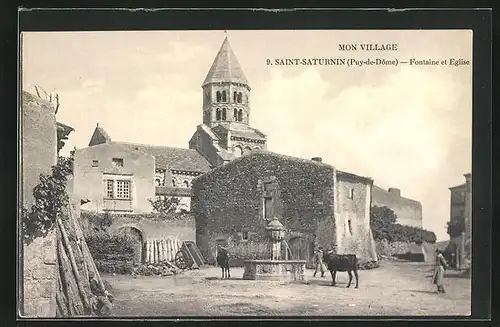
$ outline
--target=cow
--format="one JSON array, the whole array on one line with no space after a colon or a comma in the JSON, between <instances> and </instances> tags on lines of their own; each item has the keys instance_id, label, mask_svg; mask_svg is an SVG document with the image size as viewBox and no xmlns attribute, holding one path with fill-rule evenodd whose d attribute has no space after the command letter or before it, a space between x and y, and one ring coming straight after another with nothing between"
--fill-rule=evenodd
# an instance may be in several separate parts
<instances>
[{"instance_id":1,"label":"cow","mask_svg":"<svg viewBox=\"0 0 500 327\"><path fill-rule=\"evenodd\" d=\"M349 282L346 288L349 288L351 284L352 280L352 273L353 271L356 278L356 283L355 288L358 288L358 279L359 279L357 270L358 268L358 264L356 255L352 254L335 254L327 251L324 255L324 261L327 265L327 267L331 274L332 278L332 282L331 286L335 286L336 272L340 271L344 272L347 271L349 275Z\"/></svg>"},{"instance_id":2,"label":"cow","mask_svg":"<svg viewBox=\"0 0 500 327\"><path fill-rule=\"evenodd\" d=\"M227 249L226 249L219 245L218 247L217 256L216 260L218 265L221 267L222 271L222 279L226 278L230 278L229 259L229 255Z\"/></svg>"}]
</instances>

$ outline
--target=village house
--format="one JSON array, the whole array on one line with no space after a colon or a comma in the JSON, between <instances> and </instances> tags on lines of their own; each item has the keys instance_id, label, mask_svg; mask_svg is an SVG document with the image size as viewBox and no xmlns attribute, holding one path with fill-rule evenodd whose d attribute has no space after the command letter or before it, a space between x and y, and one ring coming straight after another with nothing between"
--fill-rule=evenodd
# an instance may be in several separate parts
<instances>
[{"instance_id":1,"label":"village house","mask_svg":"<svg viewBox=\"0 0 500 327\"><path fill-rule=\"evenodd\" d=\"M218 244L229 247L232 254L242 263L242 259L249 258L265 251L266 236L265 227L273 217L278 217L287 230L287 241L293 254L304 260L311 266L314 247L318 245L326 247L330 245L335 247L339 253L356 253L362 262L377 261L375 247L370 227L370 211L372 179L337 170L332 166L322 163L320 158L306 160L265 151L259 151L243 156L198 177L193 182L192 211L195 217L197 246L209 262L214 262Z\"/></svg>"},{"instance_id":2,"label":"village house","mask_svg":"<svg viewBox=\"0 0 500 327\"><path fill-rule=\"evenodd\" d=\"M462 235L451 237L448 246L447 251L454 253L456 258L455 265L456 268L464 268L470 265L471 258L472 222L472 178L471 173L464 174L465 179L465 183L450 188L450 222L454 219L463 219L465 229Z\"/></svg>"},{"instance_id":3,"label":"village house","mask_svg":"<svg viewBox=\"0 0 500 327\"><path fill-rule=\"evenodd\" d=\"M396 223L403 225L419 228L423 228L422 206L420 202L412 199L401 196L401 190L397 188L390 188L386 190L374 185L372 191L372 206L380 206L378 207L386 206L396 213L397 219Z\"/></svg>"}]
</instances>

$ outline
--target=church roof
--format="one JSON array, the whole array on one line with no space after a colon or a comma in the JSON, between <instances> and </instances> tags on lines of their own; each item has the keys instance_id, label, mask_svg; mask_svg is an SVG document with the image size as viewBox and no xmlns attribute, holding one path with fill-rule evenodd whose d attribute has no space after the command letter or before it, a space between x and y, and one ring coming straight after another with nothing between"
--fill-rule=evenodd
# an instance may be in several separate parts
<instances>
[{"instance_id":1,"label":"church roof","mask_svg":"<svg viewBox=\"0 0 500 327\"><path fill-rule=\"evenodd\" d=\"M197 172L208 172L211 168L210 164L197 150L162 146L138 144L123 142L112 142L118 144L127 149L134 151L134 150L143 152L152 155L155 159L155 166L159 169L173 169Z\"/></svg>"},{"instance_id":2,"label":"church roof","mask_svg":"<svg viewBox=\"0 0 500 327\"><path fill-rule=\"evenodd\" d=\"M231 136L242 137L252 139L262 140L266 140L266 135L258 130L246 124L242 123L229 122L227 123L221 123L213 128L211 129L217 134L221 128L224 132L231 131Z\"/></svg>"},{"instance_id":3,"label":"church roof","mask_svg":"<svg viewBox=\"0 0 500 327\"><path fill-rule=\"evenodd\" d=\"M237 59L230 45L229 41L226 36L221 47L215 58L213 63L202 85L203 86L211 83L230 82L244 84L248 86L249 84Z\"/></svg>"}]
</instances>

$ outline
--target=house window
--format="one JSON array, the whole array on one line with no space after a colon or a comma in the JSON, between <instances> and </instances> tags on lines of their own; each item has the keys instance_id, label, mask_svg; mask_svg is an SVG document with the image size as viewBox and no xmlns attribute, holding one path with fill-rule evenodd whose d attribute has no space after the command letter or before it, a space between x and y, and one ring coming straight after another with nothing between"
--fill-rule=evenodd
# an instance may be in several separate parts
<instances>
[{"instance_id":1,"label":"house window","mask_svg":"<svg viewBox=\"0 0 500 327\"><path fill-rule=\"evenodd\" d=\"M246 240L245 241L249 239L249 232L247 231L242 231L242 240Z\"/></svg>"},{"instance_id":2,"label":"house window","mask_svg":"<svg viewBox=\"0 0 500 327\"><path fill-rule=\"evenodd\" d=\"M354 189L352 188L350 189L349 190L348 197L349 199L353 199L354 195Z\"/></svg>"},{"instance_id":3,"label":"house window","mask_svg":"<svg viewBox=\"0 0 500 327\"><path fill-rule=\"evenodd\" d=\"M122 158L113 158L112 161L113 166L116 167L123 167L124 163Z\"/></svg>"},{"instance_id":4,"label":"house window","mask_svg":"<svg viewBox=\"0 0 500 327\"><path fill-rule=\"evenodd\" d=\"M126 180L117 180L117 185L116 198L119 199L129 199L130 197L130 181Z\"/></svg>"},{"instance_id":5,"label":"house window","mask_svg":"<svg viewBox=\"0 0 500 327\"><path fill-rule=\"evenodd\" d=\"M105 186L106 198L111 199L123 199L127 200L131 199L131 180L117 180L107 179Z\"/></svg>"},{"instance_id":6,"label":"house window","mask_svg":"<svg viewBox=\"0 0 500 327\"><path fill-rule=\"evenodd\" d=\"M265 219L269 219L272 218L273 212L273 198L271 197L265 197L264 200L264 217Z\"/></svg>"},{"instance_id":7,"label":"house window","mask_svg":"<svg viewBox=\"0 0 500 327\"><path fill-rule=\"evenodd\" d=\"M114 180L107 180L106 183L106 196L109 198L113 198L114 196Z\"/></svg>"},{"instance_id":8,"label":"house window","mask_svg":"<svg viewBox=\"0 0 500 327\"><path fill-rule=\"evenodd\" d=\"M351 220L349 218L348 222L348 226L350 235L353 235Z\"/></svg>"},{"instance_id":9,"label":"house window","mask_svg":"<svg viewBox=\"0 0 500 327\"><path fill-rule=\"evenodd\" d=\"M98 167L99 163L99 161L97 160L93 160L92 163L92 167Z\"/></svg>"}]
</instances>

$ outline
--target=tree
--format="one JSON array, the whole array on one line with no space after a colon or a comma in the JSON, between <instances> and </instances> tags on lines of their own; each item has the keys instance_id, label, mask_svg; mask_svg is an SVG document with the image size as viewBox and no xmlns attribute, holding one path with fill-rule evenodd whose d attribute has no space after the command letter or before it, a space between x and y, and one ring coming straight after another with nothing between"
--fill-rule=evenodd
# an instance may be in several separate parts
<instances>
[{"instance_id":1,"label":"tree","mask_svg":"<svg viewBox=\"0 0 500 327\"><path fill-rule=\"evenodd\" d=\"M374 238L379 240L384 239L391 240L391 235L392 225L396 223L397 217L393 210L385 206L380 207L375 205L371 210L370 223Z\"/></svg>"},{"instance_id":2,"label":"tree","mask_svg":"<svg viewBox=\"0 0 500 327\"><path fill-rule=\"evenodd\" d=\"M154 201L150 199L149 202L150 202L152 206L154 211L163 214L170 214L175 212L180 202L180 198L174 197L165 197L161 198L158 198Z\"/></svg>"},{"instance_id":3,"label":"tree","mask_svg":"<svg viewBox=\"0 0 500 327\"><path fill-rule=\"evenodd\" d=\"M465 220L463 216L457 216L452 218L448 223L447 221L447 231L448 235L453 238L461 235L465 230Z\"/></svg>"}]
</instances>

